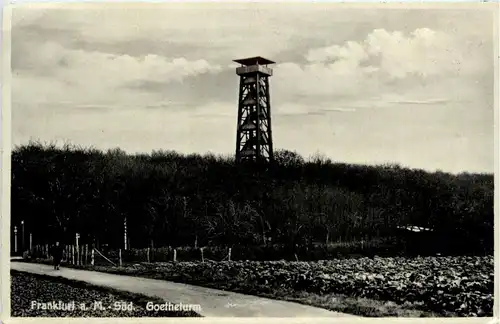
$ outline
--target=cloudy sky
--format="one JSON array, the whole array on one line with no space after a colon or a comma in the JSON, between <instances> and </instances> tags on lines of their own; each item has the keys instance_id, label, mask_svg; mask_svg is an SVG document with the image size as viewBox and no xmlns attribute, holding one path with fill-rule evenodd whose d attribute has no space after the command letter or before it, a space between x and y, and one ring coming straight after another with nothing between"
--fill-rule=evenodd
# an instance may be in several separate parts
<instances>
[{"instance_id":1,"label":"cloudy sky","mask_svg":"<svg viewBox=\"0 0 500 324\"><path fill-rule=\"evenodd\" d=\"M355 9L331 5L270 5L242 4L227 6L211 4L172 5L166 6L93 7L69 9L14 8L12 19L12 134L14 146L31 140L66 142L104 149L119 147L128 152L148 152L161 149L171 149L185 153L210 151L216 153L233 154L235 148L238 80L232 60L257 55L276 61L271 86L274 146L297 151L306 157L318 152L336 161L367 164L396 163L409 167L452 172L493 172L494 115L493 100L493 16L491 10Z\"/></svg>"}]
</instances>

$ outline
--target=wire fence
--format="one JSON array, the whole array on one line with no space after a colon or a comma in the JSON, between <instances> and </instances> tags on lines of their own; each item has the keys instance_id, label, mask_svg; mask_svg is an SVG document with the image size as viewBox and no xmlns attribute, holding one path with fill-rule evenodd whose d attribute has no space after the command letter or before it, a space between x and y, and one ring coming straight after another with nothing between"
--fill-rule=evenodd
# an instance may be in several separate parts
<instances>
[{"instance_id":1,"label":"wire fence","mask_svg":"<svg viewBox=\"0 0 500 324\"><path fill-rule=\"evenodd\" d=\"M211 249L183 247L179 248L167 247L153 248L131 249L108 249L104 248L100 249L89 247L88 243L80 246L74 245L67 245L63 246L63 253L62 262L68 264L84 266L90 265L117 266L145 262L149 263L156 262L170 262L185 261L194 262L217 261L231 261L232 248L215 247ZM24 252L23 257L27 259L38 259L51 260L51 246L47 245L36 245L30 250Z\"/></svg>"}]
</instances>

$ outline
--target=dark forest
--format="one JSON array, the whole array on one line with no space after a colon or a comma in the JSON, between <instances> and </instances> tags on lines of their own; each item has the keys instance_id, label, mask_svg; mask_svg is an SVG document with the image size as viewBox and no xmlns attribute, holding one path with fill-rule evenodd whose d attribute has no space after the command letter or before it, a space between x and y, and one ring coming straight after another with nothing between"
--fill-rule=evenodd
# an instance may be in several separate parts
<instances>
[{"instance_id":1,"label":"dark forest","mask_svg":"<svg viewBox=\"0 0 500 324\"><path fill-rule=\"evenodd\" d=\"M298 247L329 246L341 242L365 242L373 248L371 253L390 255L406 253L398 241L402 235L399 226L414 225L431 229L433 234L413 247L420 254L493 254L493 222L494 179L492 174L452 174L410 169L394 165L371 166L343 164L318 156L306 160L295 152L284 150L275 151L275 162L268 164L236 164L232 157L209 155L183 155L169 150L140 155L129 155L118 149L103 152L95 149L67 146L60 148L35 142L15 148L12 153L12 180L11 205L12 227L24 220L27 232L32 233L34 244L51 243L55 240L70 242L78 231L82 241L91 244L105 244L115 248L123 246L124 219L127 221L130 246L134 248L172 246L231 246L262 247L279 246L293 250Z\"/></svg>"}]
</instances>

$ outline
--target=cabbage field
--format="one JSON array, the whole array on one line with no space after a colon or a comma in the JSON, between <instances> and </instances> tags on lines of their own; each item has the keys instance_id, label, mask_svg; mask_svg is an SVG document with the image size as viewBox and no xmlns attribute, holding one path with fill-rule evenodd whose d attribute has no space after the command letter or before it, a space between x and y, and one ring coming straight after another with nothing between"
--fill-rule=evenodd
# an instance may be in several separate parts
<instances>
[{"instance_id":1,"label":"cabbage field","mask_svg":"<svg viewBox=\"0 0 500 324\"><path fill-rule=\"evenodd\" d=\"M249 294L281 299L285 296L304 294L330 300L332 296L344 296L354 302L354 308L344 310L363 316L386 316L383 311L367 312L359 308L363 300L377 301L378 305L393 304L404 310L419 310L430 316L493 317L494 269L494 256L448 256L446 257L424 257L408 258L404 257L339 259L309 262L271 261L242 261L168 262L140 263L124 266L84 266L79 268L118 274L145 277L184 283ZM324 302L320 304L304 300L309 304L334 310L340 306ZM32 260L36 262L48 262L40 260Z\"/></svg>"},{"instance_id":2,"label":"cabbage field","mask_svg":"<svg viewBox=\"0 0 500 324\"><path fill-rule=\"evenodd\" d=\"M213 262L189 262L143 263L124 268L109 268L104 271L121 273L216 287L220 284L226 289L255 294L266 293L278 290L303 291L320 295L335 293L351 297L359 297L391 302L439 314L447 313L456 316L493 316L494 256L481 257L454 257L381 258L366 258L305 262L274 261L262 262L251 261Z\"/></svg>"}]
</instances>

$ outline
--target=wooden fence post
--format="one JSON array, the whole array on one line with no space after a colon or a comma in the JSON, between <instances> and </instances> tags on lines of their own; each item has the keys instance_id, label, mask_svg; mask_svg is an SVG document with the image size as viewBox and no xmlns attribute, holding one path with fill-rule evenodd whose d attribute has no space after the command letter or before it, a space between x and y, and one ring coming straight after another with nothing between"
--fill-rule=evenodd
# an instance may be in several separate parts
<instances>
[{"instance_id":1,"label":"wooden fence post","mask_svg":"<svg viewBox=\"0 0 500 324\"><path fill-rule=\"evenodd\" d=\"M175 248L174 250L173 261L176 262L177 256L177 252Z\"/></svg>"},{"instance_id":2,"label":"wooden fence post","mask_svg":"<svg viewBox=\"0 0 500 324\"><path fill-rule=\"evenodd\" d=\"M75 249L74 245L71 245L71 247L72 253L71 251L72 259L72 263L74 266L75 262Z\"/></svg>"},{"instance_id":3,"label":"wooden fence post","mask_svg":"<svg viewBox=\"0 0 500 324\"><path fill-rule=\"evenodd\" d=\"M231 248L229 248L228 257L228 261L231 261Z\"/></svg>"},{"instance_id":4,"label":"wooden fence post","mask_svg":"<svg viewBox=\"0 0 500 324\"><path fill-rule=\"evenodd\" d=\"M95 262L94 255L94 248L92 248L91 253L91 265L94 266L94 260Z\"/></svg>"},{"instance_id":5,"label":"wooden fence post","mask_svg":"<svg viewBox=\"0 0 500 324\"><path fill-rule=\"evenodd\" d=\"M49 259L50 258L49 251L49 247L47 243L46 246L46 258Z\"/></svg>"},{"instance_id":6,"label":"wooden fence post","mask_svg":"<svg viewBox=\"0 0 500 324\"><path fill-rule=\"evenodd\" d=\"M80 257L80 253L79 240L80 236L79 233L76 233L75 236L75 241L76 259L76 265L80 265L80 261L79 263Z\"/></svg>"},{"instance_id":7,"label":"wooden fence post","mask_svg":"<svg viewBox=\"0 0 500 324\"><path fill-rule=\"evenodd\" d=\"M147 261L149 264L150 260L150 249L148 246L147 251Z\"/></svg>"},{"instance_id":8,"label":"wooden fence post","mask_svg":"<svg viewBox=\"0 0 500 324\"><path fill-rule=\"evenodd\" d=\"M17 255L18 249L17 239L17 235L18 229L17 231L17 226L14 226L14 251Z\"/></svg>"},{"instance_id":9,"label":"wooden fence post","mask_svg":"<svg viewBox=\"0 0 500 324\"><path fill-rule=\"evenodd\" d=\"M121 249L119 249L119 265L121 268L122 264L122 256Z\"/></svg>"},{"instance_id":10,"label":"wooden fence post","mask_svg":"<svg viewBox=\"0 0 500 324\"><path fill-rule=\"evenodd\" d=\"M200 248L201 254L202 263L204 263L204 252L203 248L204 247Z\"/></svg>"}]
</instances>

